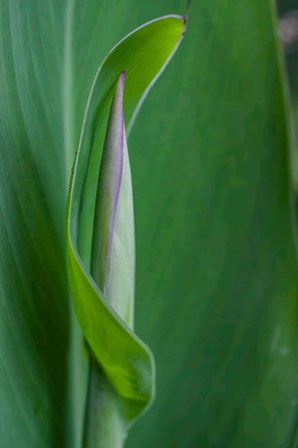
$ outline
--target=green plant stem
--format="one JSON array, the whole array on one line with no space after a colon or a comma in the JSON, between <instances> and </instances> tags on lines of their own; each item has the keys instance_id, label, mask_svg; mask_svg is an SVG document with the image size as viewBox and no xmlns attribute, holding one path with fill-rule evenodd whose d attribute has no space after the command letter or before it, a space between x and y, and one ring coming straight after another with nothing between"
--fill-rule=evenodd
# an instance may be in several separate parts
<instances>
[{"instance_id":1,"label":"green plant stem","mask_svg":"<svg viewBox=\"0 0 298 448\"><path fill-rule=\"evenodd\" d=\"M106 377L103 371L96 364L93 359L90 359L90 364L89 383L86 408L83 443L83 448L123 448L127 432L120 414L119 404L119 400L115 391Z\"/></svg>"}]
</instances>

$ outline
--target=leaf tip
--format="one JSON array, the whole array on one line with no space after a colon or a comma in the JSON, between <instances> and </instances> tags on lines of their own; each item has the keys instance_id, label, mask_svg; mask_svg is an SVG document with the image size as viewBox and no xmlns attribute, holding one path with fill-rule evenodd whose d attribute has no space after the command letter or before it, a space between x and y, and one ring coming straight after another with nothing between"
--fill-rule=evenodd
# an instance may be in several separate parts
<instances>
[{"instance_id":1,"label":"leaf tip","mask_svg":"<svg viewBox=\"0 0 298 448\"><path fill-rule=\"evenodd\" d=\"M120 77L119 77L122 84L124 84L126 78L127 70L123 70L120 75Z\"/></svg>"},{"instance_id":2,"label":"leaf tip","mask_svg":"<svg viewBox=\"0 0 298 448\"><path fill-rule=\"evenodd\" d=\"M183 37L186 33L187 29L187 23L188 17L189 16L185 15L183 17L183 30L182 35Z\"/></svg>"}]
</instances>

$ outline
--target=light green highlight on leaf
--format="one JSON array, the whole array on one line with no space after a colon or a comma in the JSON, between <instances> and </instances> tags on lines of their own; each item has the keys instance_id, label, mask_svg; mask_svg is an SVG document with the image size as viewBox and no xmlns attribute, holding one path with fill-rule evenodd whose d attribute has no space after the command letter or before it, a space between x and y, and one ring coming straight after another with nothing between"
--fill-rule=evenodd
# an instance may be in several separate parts
<instances>
[{"instance_id":1,"label":"light green highlight on leaf","mask_svg":"<svg viewBox=\"0 0 298 448\"><path fill-rule=\"evenodd\" d=\"M111 52L105 60L97 73L89 98L84 120L83 128L71 182L68 206L67 233L67 260L69 281L77 315L85 337L97 362L119 397L123 421L129 424L149 406L154 394L154 364L152 355L150 350L125 323L107 302L104 294L90 275L92 268L91 257L93 236L98 229L93 228L97 190L96 186L106 182L98 178L111 101L115 88L115 84L121 73L126 72L124 103L126 120L129 128L145 96L170 59L180 43L185 30L185 18L177 16L168 16L153 21L141 27L121 41ZM129 184L126 180L119 197L119 208L124 209L127 200L122 193L132 199ZM117 261L112 255L111 271L113 275L113 282L119 283ZM115 222L116 234L121 234L120 229L123 225L123 216L119 215ZM124 166L129 167L127 149L124 141ZM129 170L123 172L124 179L131 179ZM126 320L131 320L131 311L122 316ZM121 289L117 286L113 293L118 296ZM120 275L126 275L125 269Z\"/></svg>"}]
</instances>

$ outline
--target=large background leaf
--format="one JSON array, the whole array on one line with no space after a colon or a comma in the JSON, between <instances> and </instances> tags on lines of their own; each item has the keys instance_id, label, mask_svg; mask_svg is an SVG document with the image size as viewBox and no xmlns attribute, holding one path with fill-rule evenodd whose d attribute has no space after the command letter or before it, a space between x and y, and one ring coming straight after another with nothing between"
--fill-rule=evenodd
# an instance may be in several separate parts
<instances>
[{"instance_id":1,"label":"large background leaf","mask_svg":"<svg viewBox=\"0 0 298 448\"><path fill-rule=\"evenodd\" d=\"M0 447L25 447L64 446L67 432L67 385L68 311L64 267L63 230L64 201L66 188L64 170L62 109L61 105L63 56L61 11L59 2L32 7L34 2L10 1L0 1L0 207L0 398Z\"/></svg>"},{"instance_id":2,"label":"large background leaf","mask_svg":"<svg viewBox=\"0 0 298 448\"><path fill-rule=\"evenodd\" d=\"M137 239L136 331L152 346L157 362L157 399L153 408L133 430L127 446L138 447L290 447L297 418L298 379L297 374L297 266L292 233L285 117L270 0L210 0L204 3L196 0L192 4L187 37L175 60L144 105L129 143L134 183ZM184 0L142 2L135 0L99 1L52 1L48 3L16 0L1 0L0 5L1 184L0 323L0 446L64 446L64 415L72 415L65 404L66 382L67 313L63 279L55 272L62 257L63 225L67 177L78 138L87 96L97 67L112 45L134 27L157 16L171 12L184 13ZM77 401L72 408L79 418L82 409ZM49 241L47 250L41 245Z\"/></svg>"},{"instance_id":3,"label":"large background leaf","mask_svg":"<svg viewBox=\"0 0 298 448\"><path fill-rule=\"evenodd\" d=\"M163 79L142 111L131 144L135 151L132 165L135 181L138 240L138 268L137 297L142 297L137 313L137 327L145 339L150 342L157 360L157 400L155 406L131 435L129 446L150 446L284 447L291 446L297 415L297 265L294 247L289 190L286 126L271 1L230 2L212 1L207 4L193 2L185 46L167 75L169 79ZM144 136L147 141L152 134L162 136L146 151L137 151ZM151 108L157 108L163 118L157 122L151 115ZM167 98L161 107L160 97Z\"/></svg>"}]
</instances>

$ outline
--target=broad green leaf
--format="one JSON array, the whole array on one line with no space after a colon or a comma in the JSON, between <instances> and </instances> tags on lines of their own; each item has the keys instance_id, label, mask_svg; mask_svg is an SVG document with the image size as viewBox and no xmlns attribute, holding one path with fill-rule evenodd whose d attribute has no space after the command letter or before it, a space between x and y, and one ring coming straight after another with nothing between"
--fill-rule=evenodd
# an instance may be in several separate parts
<instances>
[{"instance_id":1,"label":"broad green leaf","mask_svg":"<svg viewBox=\"0 0 298 448\"><path fill-rule=\"evenodd\" d=\"M272 0L211 0L207 2L192 1L188 34L181 51L146 103L129 142L135 197L137 248L136 331L152 346L157 365L157 397L153 407L132 430L127 447L236 447L279 448L290 447L297 419L297 264L292 235L287 151L288 143L276 39L276 25L272 17ZM89 1L55 0L48 2L0 0L0 142L1 241L0 310L0 447L61 447L66 445L65 421L75 416L76 441L70 440L68 446L80 446L81 406L78 394L81 377L75 380L72 405L65 403L68 317L64 279L58 274L62 251L66 188L91 83L100 62L113 45L126 33L154 17L173 11L184 13L185 1L179 0L142 2L133 0ZM80 340L73 344L80 362ZM79 369L70 362L70 370L78 375Z\"/></svg>"},{"instance_id":2,"label":"broad green leaf","mask_svg":"<svg viewBox=\"0 0 298 448\"><path fill-rule=\"evenodd\" d=\"M289 149L287 115L284 102L283 82L273 1L250 0L245 2L213 0L206 2L192 1L187 34L181 51L142 109L130 141L132 170L134 174L138 269L136 296L143 294L136 311L136 330L149 344L155 354L157 377L156 399L153 407L132 430L127 444L129 448L150 447L282 448L295 447L294 434L297 425L298 371L297 320L298 274L294 235L288 161ZM166 0L162 5L155 2L154 14L160 14L177 4ZM162 119L156 120L152 110L157 110ZM146 146L141 153L138 148L145 140ZM153 132L155 136L154 143L149 139ZM160 98L168 98L165 104Z\"/></svg>"},{"instance_id":3,"label":"broad green leaf","mask_svg":"<svg viewBox=\"0 0 298 448\"><path fill-rule=\"evenodd\" d=\"M110 233L112 238L125 236L118 232L117 222L114 230L113 210L115 206L112 192L110 201L109 189L120 189L119 208L121 204L122 185L117 183L120 167L117 157L113 160L114 165L110 166L106 159L117 147L117 139L122 140L109 124L105 148L102 163L102 170L99 170L107 125L107 120L116 82L122 72L126 71L125 92L125 116L130 127L147 92L177 48L185 32L185 17L166 16L141 27L121 41L111 52L101 66L96 76L87 105L80 142L70 186L67 225L67 247L69 282L78 318L84 334L99 367L119 396L119 405L120 419L129 424L150 404L154 390L154 369L152 356L150 351L125 323L130 323L126 311L122 316L117 314L118 307L108 303L111 294L122 287L123 303L127 300L126 295L127 272L125 269L110 280L120 284L108 290L106 283L109 269ZM127 201L125 197L120 213L126 212ZM126 255L116 263L126 263ZM110 446L107 441L100 441L105 446ZM119 226L130 225L126 221ZM111 116L115 113L113 104Z\"/></svg>"},{"instance_id":4,"label":"broad green leaf","mask_svg":"<svg viewBox=\"0 0 298 448\"><path fill-rule=\"evenodd\" d=\"M63 13L63 5L55 1L55 17L51 23L49 19L51 4L0 0L0 246L0 446L4 448L13 447L64 447L67 439L68 415L65 411L68 407L67 359L69 339L69 333L67 287L64 263L63 221L66 186L64 177L63 128L62 110L60 103L62 89L61 74L63 48L61 38L61 22L59 18Z\"/></svg>"}]
</instances>

